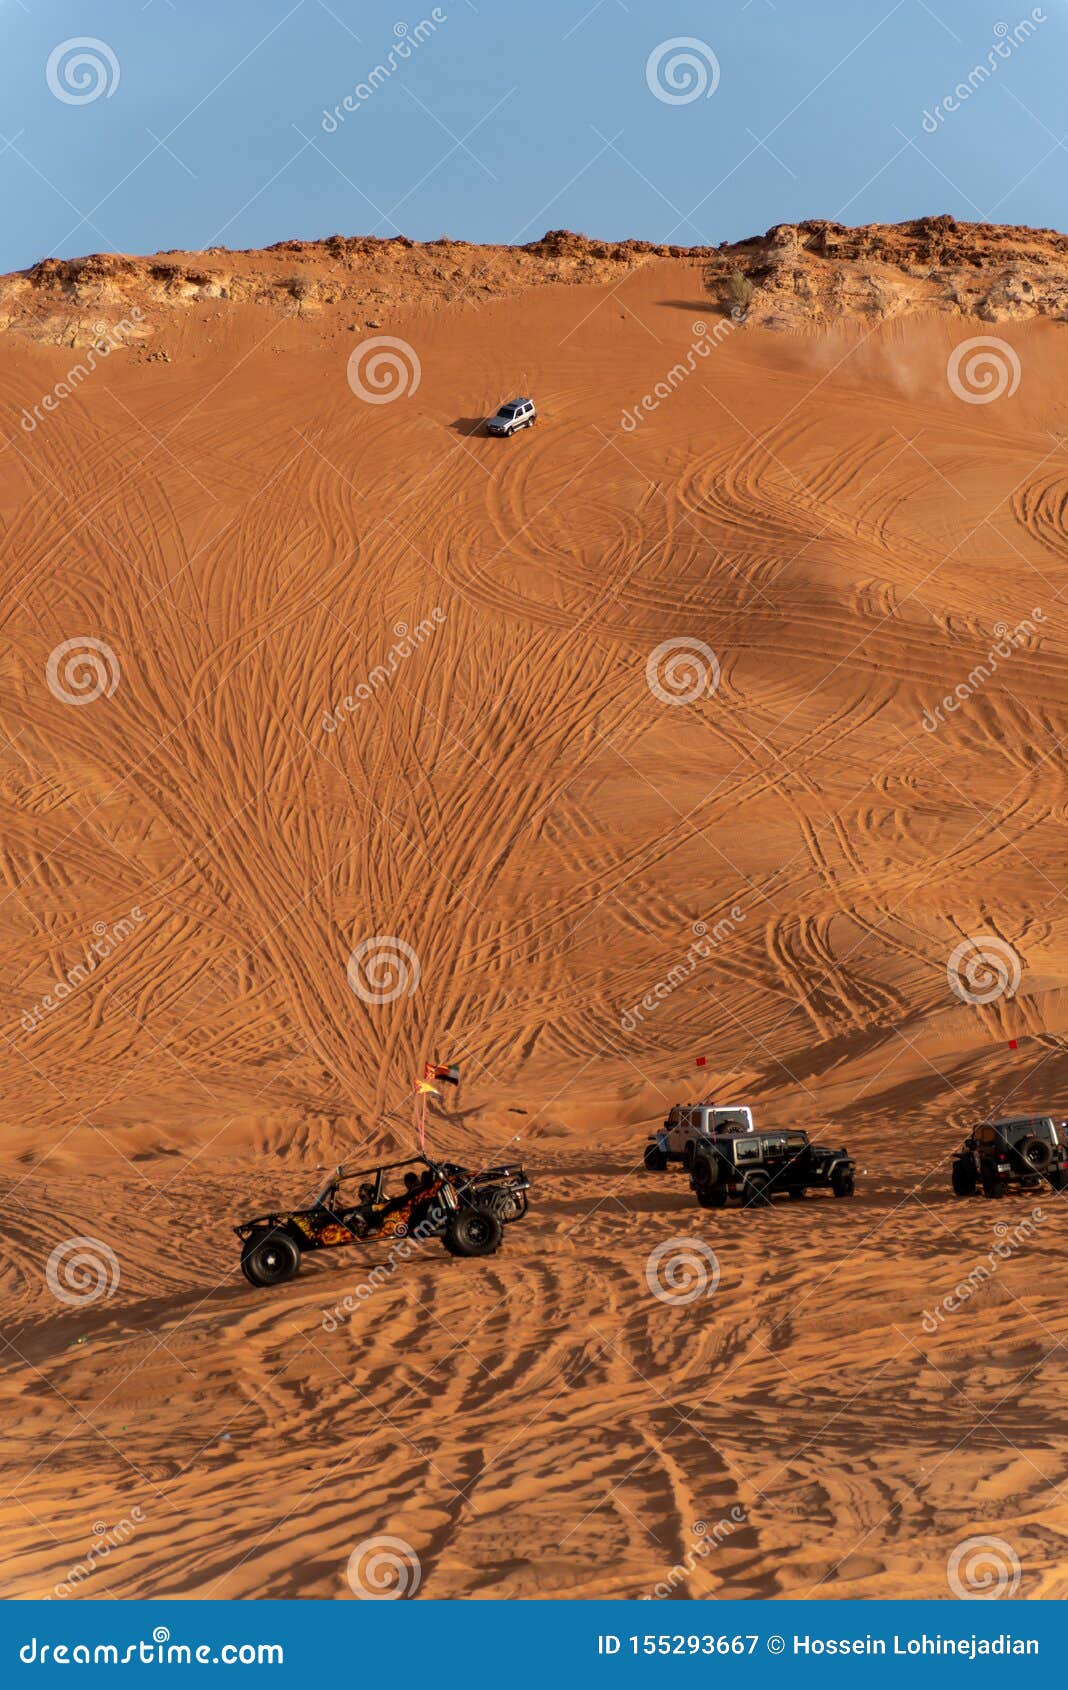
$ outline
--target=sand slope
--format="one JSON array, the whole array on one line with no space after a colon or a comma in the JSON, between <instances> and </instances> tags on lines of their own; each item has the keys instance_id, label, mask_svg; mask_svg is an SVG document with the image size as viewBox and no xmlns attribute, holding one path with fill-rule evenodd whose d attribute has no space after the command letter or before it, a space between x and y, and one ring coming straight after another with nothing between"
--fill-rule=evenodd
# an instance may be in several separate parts
<instances>
[{"instance_id":1,"label":"sand slope","mask_svg":"<svg viewBox=\"0 0 1068 1690\"><path fill-rule=\"evenodd\" d=\"M1057 1200L957 1313L923 1330L929 1312L1035 1205L954 1202L946 1157L979 1110L1061 1107L1068 1022L1063 884L1066 426L1064 326L936 313L854 315L789 335L722 317L696 260L639 252L493 295L454 278L444 296L389 281L375 326L343 298L285 312L261 298L145 299L145 327L28 430L21 420L66 378L83 336L0 335L4 371L2 720L3 1029L3 1535L9 1595L47 1595L108 1541L75 1595L350 1596L345 1561L358 1542L389 1532L417 1550L426 1595L726 1595L947 1595L946 1558L963 1539L994 1532L1019 1556L1022 1595L1064 1595L1062 1211ZM459 1060L465 1084L433 1124L434 1141L470 1156L522 1154L539 1182L534 1209L491 1262L461 1263L428 1249L338 1322L329 1315L375 1263L338 1253L275 1294L253 1294L235 1272L234 1219L312 1190L323 1161L409 1148L405 1090L428 1055ZM854 1204L815 1200L758 1216L699 1212L680 1178L636 1172L647 1124L705 1086L850 1145L867 1174ZM403 339L420 361L419 389L387 405L361 401L345 378L352 348L379 333ZM1017 391L978 405L952 392L946 363L962 339L994 333L1020 362ZM58 1301L44 1275L54 1245L84 1234L115 1252L120 1281L97 1301ZM716 1294L676 1306L650 1293L646 1258L675 1237L716 1250ZM354 945L386 934L412 949L419 982L389 1003L362 1002L346 975ZM977 1005L950 990L946 960L976 935L1018 967L1018 990ZM719 686L682 705L649 686L649 655L669 639L718 660ZM65 702L45 676L58 646L100 640L88 703ZM539 428L503 444L472 431L503 396L528 390L539 401ZM993 672L977 675L1004 627L1023 630ZM960 707L930 732L923 720L956 687ZM81 964L84 976L53 1010L42 999ZM53 681L76 693L86 676L53 659Z\"/></svg>"}]
</instances>

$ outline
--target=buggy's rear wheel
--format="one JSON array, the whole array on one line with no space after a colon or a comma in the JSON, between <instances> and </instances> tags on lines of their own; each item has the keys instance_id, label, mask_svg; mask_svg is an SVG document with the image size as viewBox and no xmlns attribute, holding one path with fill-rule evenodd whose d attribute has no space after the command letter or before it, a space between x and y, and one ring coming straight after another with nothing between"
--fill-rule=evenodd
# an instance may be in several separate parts
<instances>
[{"instance_id":1,"label":"buggy's rear wheel","mask_svg":"<svg viewBox=\"0 0 1068 1690\"><path fill-rule=\"evenodd\" d=\"M300 1250L288 1233L264 1228L251 1234L242 1247L241 1269L247 1281L257 1288L270 1287L284 1282L298 1274L300 1263Z\"/></svg>"},{"instance_id":2,"label":"buggy's rear wheel","mask_svg":"<svg viewBox=\"0 0 1068 1690\"><path fill-rule=\"evenodd\" d=\"M479 1257L491 1255L499 1248L503 1234L502 1220L486 1209L473 1206L465 1206L451 1216L442 1238L445 1249L451 1254L460 1257Z\"/></svg>"}]
</instances>

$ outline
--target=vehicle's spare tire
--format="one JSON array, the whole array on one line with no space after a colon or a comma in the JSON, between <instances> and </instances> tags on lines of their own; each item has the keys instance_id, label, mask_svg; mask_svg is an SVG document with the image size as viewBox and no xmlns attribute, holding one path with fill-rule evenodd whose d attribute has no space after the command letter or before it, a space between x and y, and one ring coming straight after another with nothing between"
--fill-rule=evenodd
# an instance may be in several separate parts
<instances>
[{"instance_id":1,"label":"vehicle's spare tire","mask_svg":"<svg viewBox=\"0 0 1068 1690\"><path fill-rule=\"evenodd\" d=\"M501 1220L487 1208L466 1204L450 1216L441 1242L449 1253L459 1257L479 1257L491 1255L499 1248L504 1233Z\"/></svg>"},{"instance_id":2,"label":"vehicle's spare tire","mask_svg":"<svg viewBox=\"0 0 1068 1690\"><path fill-rule=\"evenodd\" d=\"M1047 1142L1032 1136L1027 1136L1019 1142L1016 1148L1016 1154L1022 1163L1028 1168L1035 1171L1041 1171L1048 1167L1052 1159L1052 1148Z\"/></svg>"},{"instance_id":3,"label":"vehicle's spare tire","mask_svg":"<svg viewBox=\"0 0 1068 1690\"><path fill-rule=\"evenodd\" d=\"M253 1232L244 1242L241 1255L241 1269L249 1283L259 1288L269 1287L282 1283L296 1275L300 1266L300 1250L292 1238L281 1230L264 1227Z\"/></svg>"}]
</instances>

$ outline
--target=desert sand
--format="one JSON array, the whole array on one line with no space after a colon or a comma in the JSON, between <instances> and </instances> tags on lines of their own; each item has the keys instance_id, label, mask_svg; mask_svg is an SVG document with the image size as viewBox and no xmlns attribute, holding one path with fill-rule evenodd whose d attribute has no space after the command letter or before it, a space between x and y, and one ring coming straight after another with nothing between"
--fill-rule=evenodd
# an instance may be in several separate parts
<instances>
[{"instance_id":1,"label":"desert sand","mask_svg":"<svg viewBox=\"0 0 1068 1690\"><path fill-rule=\"evenodd\" d=\"M1068 910L1064 898L1068 454L1065 237L958 228L936 218L902 232L794 228L715 254L553 236L525 251L370 241L43 265L0 283L2 390L3 1093L0 1103L3 1276L1 1541L7 1596L354 1597L346 1570L353 1547L388 1534L419 1556L418 1596L947 1597L952 1552L979 1535L1010 1546L1023 1597L1068 1597L1062 1200L957 1201L948 1190L951 1151L986 1112L1068 1111ZM531 1212L489 1261L459 1261L430 1246L391 1271L384 1250L325 1252L277 1291L252 1291L237 1271L236 1221L314 1192L322 1165L410 1153L409 1090L427 1057L459 1062L463 1084L432 1107L429 1143L469 1160L523 1159L536 1182ZM710 1093L854 1151L859 1191L751 1213L698 1210L681 1175L641 1172L643 1140L673 1102ZM669 1241L720 1276L690 1301L653 1294L646 1262ZM379 1004L349 983L353 949L384 936L409 947ZM360 397L368 340L400 340L397 397ZM501 443L477 422L517 392L537 399L539 426ZM99 1271L71 1277L56 1249L89 1238ZM999 342L983 372L957 349L977 336ZM733 271L757 289L732 318Z\"/></svg>"}]
</instances>

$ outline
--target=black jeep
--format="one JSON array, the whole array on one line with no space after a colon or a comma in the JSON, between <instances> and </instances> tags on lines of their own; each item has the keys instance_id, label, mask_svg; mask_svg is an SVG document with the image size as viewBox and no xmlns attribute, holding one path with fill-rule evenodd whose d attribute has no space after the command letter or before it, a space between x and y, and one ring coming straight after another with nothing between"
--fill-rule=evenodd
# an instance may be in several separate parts
<instances>
[{"instance_id":1,"label":"black jeep","mask_svg":"<svg viewBox=\"0 0 1068 1690\"><path fill-rule=\"evenodd\" d=\"M852 1197L855 1185L855 1164L843 1147L835 1149L811 1143L806 1132L795 1130L778 1132L720 1132L704 1137L695 1144L691 1169L691 1186L701 1207L721 1208L734 1198L746 1207L765 1206L778 1195L801 1200L809 1188L828 1188L839 1198Z\"/></svg>"},{"instance_id":2,"label":"black jeep","mask_svg":"<svg viewBox=\"0 0 1068 1690\"><path fill-rule=\"evenodd\" d=\"M1025 1189L1047 1184L1057 1191L1068 1187L1068 1151L1064 1122L1058 1124L1051 1116L998 1118L976 1126L956 1154L952 1166L952 1188L959 1197L973 1196L980 1188L986 1197L995 1198L1012 1189Z\"/></svg>"}]
</instances>

